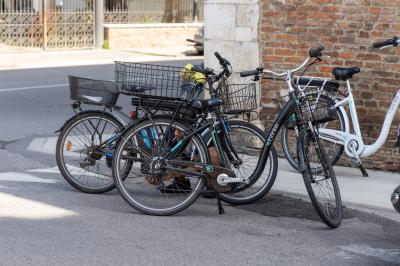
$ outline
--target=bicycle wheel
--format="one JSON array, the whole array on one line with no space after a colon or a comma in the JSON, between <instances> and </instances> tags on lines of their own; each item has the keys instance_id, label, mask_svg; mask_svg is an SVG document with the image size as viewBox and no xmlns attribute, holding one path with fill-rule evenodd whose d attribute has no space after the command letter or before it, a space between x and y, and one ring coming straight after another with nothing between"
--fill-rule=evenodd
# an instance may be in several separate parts
<instances>
[{"instance_id":1,"label":"bicycle wheel","mask_svg":"<svg viewBox=\"0 0 400 266\"><path fill-rule=\"evenodd\" d=\"M288 128L287 125L283 125L281 132L281 142L284 155L289 163L295 170L299 171L298 161L297 159L296 142L298 134L298 127ZM342 145L327 141L321 139L320 142L326 149L327 154L332 165L335 165L342 155L344 150L344 146ZM336 108L336 112L338 119L321 124L317 125L317 127L322 128L326 128L344 131L346 130L345 126L344 117L340 108ZM331 105L334 101L330 98L324 95L320 95L320 100L329 101Z\"/></svg>"},{"instance_id":2,"label":"bicycle wheel","mask_svg":"<svg viewBox=\"0 0 400 266\"><path fill-rule=\"evenodd\" d=\"M342 206L340 192L335 173L329 161L324 147L311 131L306 129L299 133L298 144L298 154L299 158L302 158L302 163L304 166L302 173L306 188L313 205L321 219L329 226L332 228L336 228L340 225L342 217ZM320 173L316 173L312 168L319 168L323 169Z\"/></svg>"},{"instance_id":3,"label":"bicycle wheel","mask_svg":"<svg viewBox=\"0 0 400 266\"><path fill-rule=\"evenodd\" d=\"M168 163L165 159L166 154L172 151L173 147L177 146L184 134L189 129L186 125L180 122L164 118L153 118L150 120L145 120L137 124L126 132L121 138L117 146L113 160L113 174L116 185L120 194L128 204L137 210L143 213L153 215L171 215L180 212L189 206L197 199L204 187L204 180L194 175L184 174L178 170L186 171L191 170L189 166L173 165L175 171L164 170ZM172 159L182 162L189 162L207 163L209 160L208 152L201 138L197 136L193 136L185 145L180 148L175 148ZM133 163L131 172L124 182L120 165L124 164L126 160L131 160Z\"/></svg>"},{"instance_id":4,"label":"bicycle wheel","mask_svg":"<svg viewBox=\"0 0 400 266\"><path fill-rule=\"evenodd\" d=\"M230 163L229 168L234 172L237 177L246 177L251 180L258 179L250 185L241 184L235 186L233 191L229 193L221 193L220 196L223 201L234 205L249 204L254 202L265 196L271 188L275 181L277 173L278 164L276 150L272 147L262 175L257 177L253 175L259 159L261 155L262 149L266 139L265 133L259 128L249 122L238 120L228 120L230 131L230 137L231 143L238 155L241 162L238 164ZM211 137L210 136L206 144L210 145L211 141ZM222 136L220 132L218 136Z\"/></svg>"},{"instance_id":5,"label":"bicycle wheel","mask_svg":"<svg viewBox=\"0 0 400 266\"><path fill-rule=\"evenodd\" d=\"M123 128L123 125L111 115L103 112L95 111L90 111L78 114L66 123L59 135L56 147L56 158L58 167L65 180L75 188L83 192L96 194L108 192L115 187L112 176L111 166L113 150L116 143L115 137L118 130ZM125 173L130 171L129 161L125 166Z\"/></svg>"}]
</instances>

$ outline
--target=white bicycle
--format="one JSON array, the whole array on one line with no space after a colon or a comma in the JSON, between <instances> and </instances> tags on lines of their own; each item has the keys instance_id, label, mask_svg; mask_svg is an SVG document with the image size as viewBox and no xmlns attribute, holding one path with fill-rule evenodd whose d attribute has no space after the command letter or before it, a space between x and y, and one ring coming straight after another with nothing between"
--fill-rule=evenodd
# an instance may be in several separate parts
<instances>
[{"instance_id":1,"label":"white bicycle","mask_svg":"<svg viewBox=\"0 0 400 266\"><path fill-rule=\"evenodd\" d=\"M376 142L371 145L365 145L362 136L351 86L349 81L353 75L360 72L359 67L343 68L338 67L333 69L332 73L336 79L346 81L347 85L347 90L342 99L333 95L324 96L319 99L328 102L332 111L336 113L337 120L318 125L320 137L329 152L329 159L332 165L336 163L344 152L351 158L353 167L359 167L364 177L369 175L362 165L360 158L364 158L372 155L378 151L384 144L387 138L397 110L400 104L400 89L397 93L388 111L380 134ZM298 170L297 158L295 156L296 153L291 150L293 146L289 140L297 137L297 130L290 130L287 128L283 128L282 133L282 143L285 156L293 167ZM399 45L400 41L397 37L385 41L374 43L373 47L382 49ZM324 91L324 87L325 83L321 84L316 84L320 89L316 96L320 98L320 93ZM345 109L348 105L353 131L350 131L350 121ZM400 124L398 133L396 146L400 147ZM398 197L400 203L400 191ZM334 88L334 86L329 87Z\"/></svg>"},{"instance_id":2,"label":"white bicycle","mask_svg":"<svg viewBox=\"0 0 400 266\"><path fill-rule=\"evenodd\" d=\"M320 138L332 143L342 145L346 154L351 158L354 166L361 166L360 158L364 158L372 155L378 151L384 144L389 134L390 128L400 105L400 88L397 92L388 110L379 136L374 144L366 145L363 141L357 113L351 86L349 81L353 75L360 72L359 67L343 68L338 67L333 69L332 74L338 79L346 81L347 85L346 98L337 101L334 108L341 110L344 119L345 127L345 131L325 128L319 128ZM382 49L399 45L400 41L397 37L381 42L374 43L372 47ZM344 107L348 105L353 128L353 132L350 132L350 122ZM400 143L400 124L399 129L396 146L398 147ZM368 176L364 169L361 167L364 176Z\"/></svg>"}]
</instances>

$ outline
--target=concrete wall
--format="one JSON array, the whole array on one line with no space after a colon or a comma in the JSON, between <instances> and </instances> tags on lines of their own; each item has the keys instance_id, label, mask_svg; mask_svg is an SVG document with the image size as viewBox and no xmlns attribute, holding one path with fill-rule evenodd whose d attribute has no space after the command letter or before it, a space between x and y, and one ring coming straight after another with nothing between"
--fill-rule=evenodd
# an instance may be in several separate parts
<instances>
[{"instance_id":1,"label":"concrete wall","mask_svg":"<svg viewBox=\"0 0 400 266\"><path fill-rule=\"evenodd\" d=\"M186 38L193 38L198 29L204 24L200 23L177 23L171 24L163 23L161 24L111 24L105 25L105 40L108 40L109 48L118 49L145 48L172 48L187 45Z\"/></svg>"},{"instance_id":2,"label":"concrete wall","mask_svg":"<svg viewBox=\"0 0 400 266\"><path fill-rule=\"evenodd\" d=\"M253 69L260 66L260 46L259 42L260 24L260 6L258 0L206 0L204 4L204 12L205 20L204 24L205 36L205 65L219 70L218 62L213 54L216 51L220 52L222 56L230 60L236 73L245 70Z\"/></svg>"}]
</instances>

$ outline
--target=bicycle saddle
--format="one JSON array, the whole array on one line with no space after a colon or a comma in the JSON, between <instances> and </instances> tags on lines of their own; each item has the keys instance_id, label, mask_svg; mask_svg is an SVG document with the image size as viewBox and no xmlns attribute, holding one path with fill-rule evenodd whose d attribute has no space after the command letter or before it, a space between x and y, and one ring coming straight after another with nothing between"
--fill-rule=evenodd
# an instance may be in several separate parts
<instances>
[{"instance_id":1,"label":"bicycle saddle","mask_svg":"<svg viewBox=\"0 0 400 266\"><path fill-rule=\"evenodd\" d=\"M353 75L358 73L361 71L359 67L353 67L347 68L335 67L332 71L332 73L335 77L338 81L338 79L346 81L348 79L352 78Z\"/></svg>"},{"instance_id":2,"label":"bicycle saddle","mask_svg":"<svg viewBox=\"0 0 400 266\"><path fill-rule=\"evenodd\" d=\"M191 102L191 106L194 108L201 110L205 110L209 109L213 107L219 106L224 104L224 103L223 99L217 98L213 98L211 99L205 99L207 100L199 99L193 99Z\"/></svg>"}]
</instances>

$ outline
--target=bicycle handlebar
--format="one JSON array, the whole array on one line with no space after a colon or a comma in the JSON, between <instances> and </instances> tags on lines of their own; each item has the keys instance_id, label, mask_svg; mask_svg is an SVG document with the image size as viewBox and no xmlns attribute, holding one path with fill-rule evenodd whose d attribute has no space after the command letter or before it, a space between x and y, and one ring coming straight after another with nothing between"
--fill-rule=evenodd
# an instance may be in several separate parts
<instances>
[{"instance_id":1,"label":"bicycle handlebar","mask_svg":"<svg viewBox=\"0 0 400 266\"><path fill-rule=\"evenodd\" d=\"M270 74L276 76L283 76L287 75L289 71L292 73L296 72L300 70L305 67L311 58L315 58L320 59L322 56L322 51L326 48L322 45L318 46L320 47L315 48L311 48L309 51L309 56L301 65L296 68L286 71L287 72L278 73L271 70L266 70L262 68L258 68L255 70L246 71L240 72L240 76L242 77L253 76L257 76L263 74Z\"/></svg>"},{"instance_id":2,"label":"bicycle handlebar","mask_svg":"<svg viewBox=\"0 0 400 266\"><path fill-rule=\"evenodd\" d=\"M240 72L240 76L242 77L255 76L260 74L261 72L262 74L263 68L257 68L256 70L244 71Z\"/></svg>"},{"instance_id":3,"label":"bicycle handlebar","mask_svg":"<svg viewBox=\"0 0 400 266\"><path fill-rule=\"evenodd\" d=\"M385 40L386 41L377 42L373 43L373 48L379 48L383 49L390 46L398 46L400 43L399 37L393 37L393 38Z\"/></svg>"}]
</instances>

